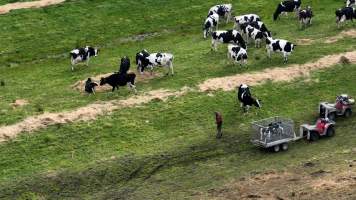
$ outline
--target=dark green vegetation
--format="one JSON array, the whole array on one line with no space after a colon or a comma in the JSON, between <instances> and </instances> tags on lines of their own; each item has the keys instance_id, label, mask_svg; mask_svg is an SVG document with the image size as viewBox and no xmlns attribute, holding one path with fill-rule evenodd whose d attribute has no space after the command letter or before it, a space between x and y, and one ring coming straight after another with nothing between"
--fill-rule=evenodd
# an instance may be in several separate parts
<instances>
[{"instance_id":1,"label":"dark green vegetation","mask_svg":"<svg viewBox=\"0 0 356 200\"><path fill-rule=\"evenodd\" d=\"M263 108L243 115L237 105L234 92L215 92L213 97L195 92L179 98L171 98L167 103L156 101L142 107L122 110L90 122L53 126L30 135L24 134L13 140L0 145L0 198L8 199L19 198L49 198L53 199L74 198L108 199L119 198L145 199L149 198L190 198L195 194L252 172L293 167L314 158L322 160L326 157L340 162L351 157L351 153L339 153L355 147L355 117L338 123L335 138L321 140L314 144L301 141L291 147L288 152L273 154L255 148L249 142L249 122L273 115L290 116L297 124L314 121L318 102L322 100L334 100L336 94L343 93L355 94L356 65L338 65L333 69L313 74L311 81L297 80L290 83L269 83L253 88L253 92L263 100ZM125 55L133 56L137 51L146 48L152 51L172 51L175 55L176 76L161 78L137 86L143 91L160 88L178 89L185 85L193 86L208 78L264 69L269 67L283 66L281 56L275 55L271 61L266 60L264 49L249 48L250 57L248 69L242 69L232 65L226 60L225 47L221 45L218 53L210 53L210 40L202 40L201 24L209 8L216 1L87 1L81 0L36 10L19 10L0 17L0 22L3 26L0 42L1 55L0 80L4 80L6 86L0 87L1 124L10 124L32 115L47 111L69 110L95 101L124 98L131 94L126 89L114 94L101 93L87 98L70 87L75 82L97 74L116 70L119 57ZM343 3L335 0L321 5L319 1L310 1L316 15L313 26L303 31L299 30L297 21L290 16L274 23L270 21L277 1L242 1L234 2L235 13L259 13L276 37L294 40L298 38L319 38L337 34L333 11ZM306 63L328 54L353 50L355 40L346 38L334 44L309 46L299 46L290 59L289 63ZM102 55L92 60L90 68L79 66L75 72L70 72L67 52L73 48L89 44L102 47ZM215 141L213 114L216 109L222 111L225 120L223 140ZM130 35L158 32L160 36L149 37L142 41L126 41ZM15 99L27 99L31 104L14 110L8 105Z\"/></svg>"}]
</instances>

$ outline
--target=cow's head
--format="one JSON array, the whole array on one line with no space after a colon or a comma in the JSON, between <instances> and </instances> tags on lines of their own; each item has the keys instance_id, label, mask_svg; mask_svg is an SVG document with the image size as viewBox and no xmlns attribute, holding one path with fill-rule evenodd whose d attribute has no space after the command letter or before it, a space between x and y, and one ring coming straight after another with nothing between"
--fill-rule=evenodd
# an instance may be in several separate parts
<instances>
[{"instance_id":1,"label":"cow's head","mask_svg":"<svg viewBox=\"0 0 356 200\"><path fill-rule=\"evenodd\" d=\"M107 84L106 83L106 79L102 77L100 80L100 86Z\"/></svg>"},{"instance_id":2,"label":"cow's head","mask_svg":"<svg viewBox=\"0 0 356 200\"><path fill-rule=\"evenodd\" d=\"M94 56L97 56L99 53L100 49L98 48L94 48Z\"/></svg>"}]
</instances>

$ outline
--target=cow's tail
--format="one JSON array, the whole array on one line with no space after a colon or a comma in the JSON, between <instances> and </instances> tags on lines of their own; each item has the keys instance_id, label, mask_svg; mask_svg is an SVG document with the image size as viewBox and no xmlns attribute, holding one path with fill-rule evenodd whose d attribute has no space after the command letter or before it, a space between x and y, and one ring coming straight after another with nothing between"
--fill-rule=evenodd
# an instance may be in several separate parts
<instances>
[{"instance_id":1,"label":"cow's tail","mask_svg":"<svg viewBox=\"0 0 356 200\"><path fill-rule=\"evenodd\" d=\"M282 13L283 9L284 8L282 4L280 4L282 3L278 4L278 6L276 10L273 15L273 19L274 21L277 20L278 16Z\"/></svg>"}]
</instances>

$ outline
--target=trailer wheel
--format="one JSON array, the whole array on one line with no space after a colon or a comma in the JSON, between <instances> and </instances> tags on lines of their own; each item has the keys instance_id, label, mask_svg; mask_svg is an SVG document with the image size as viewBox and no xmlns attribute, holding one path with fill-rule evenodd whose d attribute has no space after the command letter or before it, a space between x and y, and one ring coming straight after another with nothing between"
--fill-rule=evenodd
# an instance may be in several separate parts
<instances>
[{"instance_id":1,"label":"trailer wheel","mask_svg":"<svg viewBox=\"0 0 356 200\"><path fill-rule=\"evenodd\" d=\"M326 135L329 137L331 137L335 135L335 131L334 126L333 128L332 126L328 128Z\"/></svg>"},{"instance_id":2,"label":"trailer wheel","mask_svg":"<svg viewBox=\"0 0 356 200\"><path fill-rule=\"evenodd\" d=\"M327 118L333 121L335 121L336 117L336 116L335 112L330 112L332 113L329 113L327 117L329 117Z\"/></svg>"},{"instance_id":3,"label":"trailer wheel","mask_svg":"<svg viewBox=\"0 0 356 200\"><path fill-rule=\"evenodd\" d=\"M347 109L344 114L345 117L347 118L351 117L352 113L352 110L351 109Z\"/></svg>"},{"instance_id":4,"label":"trailer wheel","mask_svg":"<svg viewBox=\"0 0 356 200\"><path fill-rule=\"evenodd\" d=\"M280 146L282 146L282 150L284 151L288 150L288 143L284 143Z\"/></svg>"},{"instance_id":5,"label":"trailer wheel","mask_svg":"<svg viewBox=\"0 0 356 200\"><path fill-rule=\"evenodd\" d=\"M317 141L319 138L319 134L315 131L311 131L310 134L310 141Z\"/></svg>"},{"instance_id":6,"label":"trailer wheel","mask_svg":"<svg viewBox=\"0 0 356 200\"><path fill-rule=\"evenodd\" d=\"M279 152L280 150L280 146L279 145L275 145L273 148L274 152Z\"/></svg>"}]
</instances>

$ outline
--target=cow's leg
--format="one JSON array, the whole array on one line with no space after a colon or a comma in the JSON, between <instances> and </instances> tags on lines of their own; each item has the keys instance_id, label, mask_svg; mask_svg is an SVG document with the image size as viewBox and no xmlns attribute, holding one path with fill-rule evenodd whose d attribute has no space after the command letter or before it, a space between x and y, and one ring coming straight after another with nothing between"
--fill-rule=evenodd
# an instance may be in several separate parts
<instances>
[{"instance_id":1,"label":"cow's leg","mask_svg":"<svg viewBox=\"0 0 356 200\"><path fill-rule=\"evenodd\" d=\"M150 74L153 75L153 67L154 66L150 65L149 64Z\"/></svg>"},{"instance_id":2,"label":"cow's leg","mask_svg":"<svg viewBox=\"0 0 356 200\"><path fill-rule=\"evenodd\" d=\"M116 91L115 90L115 87L117 86L112 86L112 92Z\"/></svg>"},{"instance_id":3,"label":"cow's leg","mask_svg":"<svg viewBox=\"0 0 356 200\"><path fill-rule=\"evenodd\" d=\"M74 71L75 60L72 58L71 59L71 70Z\"/></svg>"},{"instance_id":4,"label":"cow's leg","mask_svg":"<svg viewBox=\"0 0 356 200\"><path fill-rule=\"evenodd\" d=\"M226 20L226 24L230 22L229 21L231 17L231 12L228 12L226 17L227 19Z\"/></svg>"},{"instance_id":5,"label":"cow's leg","mask_svg":"<svg viewBox=\"0 0 356 200\"><path fill-rule=\"evenodd\" d=\"M244 107L243 106L243 103L241 101L240 103L240 108Z\"/></svg>"},{"instance_id":6,"label":"cow's leg","mask_svg":"<svg viewBox=\"0 0 356 200\"><path fill-rule=\"evenodd\" d=\"M271 58L271 50L267 48L267 56L270 60Z\"/></svg>"},{"instance_id":7,"label":"cow's leg","mask_svg":"<svg viewBox=\"0 0 356 200\"><path fill-rule=\"evenodd\" d=\"M288 56L286 52L283 53L284 60L284 64L286 64L288 61Z\"/></svg>"},{"instance_id":8,"label":"cow's leg","mask_svg":"<svg viewBox=\"0 0 356 200\"><path fill-rule=\"evenodd\" d=\"M217 51L217 41L213 39L212 40L212 50Z\"/></svg>"},{"instance_id":9,"label":"cow's leg","mask_svg":"<svg viewBox=\"0 0 356 200\"><path fill-rule=\"evenodd\" d=\"M130 82L128 82L128 86L136 95L137 93L136 86Z\"/></svg>"},{"instance_id":10,"label":"cow's leg","mask_svg":"<svg viewBox=\"0 0 356 200\"><path fill-rule=\"evenodd\" d=\"M170 67L169 68L171 72L171 76L175 75L174 74L173 62L170 62Z\"/></svg>"},{"instance_id":11,"label":"cow's leg","mask_svg":"<svg viewBox=\"0 0 356 200\"><path fill-rule=\"evenodd\" d=\"M88 67L89 66L89 62L90 58L88 55L86 62L86 66Z\"/></svg>"}]
</instances>

